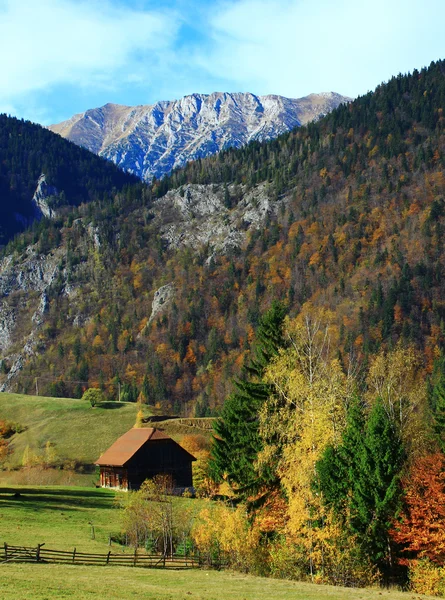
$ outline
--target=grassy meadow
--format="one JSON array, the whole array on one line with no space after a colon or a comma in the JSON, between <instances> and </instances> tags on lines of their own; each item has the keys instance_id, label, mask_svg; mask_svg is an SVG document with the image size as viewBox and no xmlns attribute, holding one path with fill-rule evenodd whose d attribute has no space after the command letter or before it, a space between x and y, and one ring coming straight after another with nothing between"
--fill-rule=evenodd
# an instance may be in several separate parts
<instances>
[{"instance_id":1,"label":"grassy meadow","mask_svg":"<svg viewBox=\"0 0 445 600\"><path fill-rule=\"evenodd\" d=\"M16 423L21 427L22 431L13 435L10 441L10 454L4 464L5 469L16 469L22 465L25 452L29 447L29 454L44 457L46 443L50 442L55 462L65 466L69 470L70 463L79 465L92 465L103 452L120 436L135 424L138 407L133 403L106 402L92 408L88 402L76 399L57 398L5 393L0 393L0 419ZM0 472L0 484L29 484L92 485L92 475L58 473ZM152 424L161 428L178 442L187 433L199 433L209 436L211 432L184 425L177 418ZM143 406L145 417L156 415L157 411L153 407Z\"/></svg>"},{"instance_id":2,"label":"grassy meadow","mask_svg":"<svg viewBox=\"0 0 445 600\"><path fill-rule=\"evenodd\" d=\"M94 567L77 565L25 564L0 564L0 599L5 600L44 600L105 598L112 600L143 597L148 600L184 600L188 598L211 600L268 600L272 598L283 600L376 600L386 597L395 600L411 600L412 594L376 589L351 589L256 577L225 571L196 570L182 571L116 567ZM2 487L0 489L0 547L5 542L12 545L34 546L41 542L51 549L72 550L75 546L78 551L105 553L110 549L108 545L109 533L120 532L120 512L115 501L116 493L110 490L67 487ZM180 498L175 500L188 506L193 505L197 511L207 502L202 500ZM113 542L111 548L113 553L132 550L123 548ZM91 534L91 522L95 529L95 540Z\"/></svg>"},{"instance_id":3,"label":"grassy meadow","mask_svg":"<svg viewBox=\"0 0 445 600\"><path fill-rule=\"evenodd\" d=\"M115 503L115 492L99 488L65 487L10 487L0 486L0 547L5 542L12 545L36 546L40 542L52 549L71 550L75 547L80 551L91 552L109 552L108 541L109 535L120 531L120 512ZM95 540L92 539L90 522L94 525Z\"/></svg>"},{"instance_id":4,"label":"grassy meadow","mask_svg":"<svg viewBox=\"0 0 445 600\"><path fill-rule=\"evenodd\" d=\"M91 464L121 435L133 426L136 418L136 405L127 403L110 403L105 405L113 408L97 407L93 408L86 402L74 399L52 398L3 393L0 396L0 418L19 424L23 431L14 435L10 442L11 454L4 466L11 468L20 466L27 446L34 453L42 452L47 442L51 442L56 458L62 461L73 460L79 463Z\"/></svg>"},{"instance_id":5,"label":"grassy meadow","mask_svg":"<svg viewBox=\"0 0 445 600\"><path fill-rule=\"evenodd\" d=\"M0 472L0 548L4 544L33 546L44 543L47 548L99 553L133 552L131 548L125 548L114 542L109 547L109 537L121 531L121 514L116 499L126 494L93 487L93 473L82 475L69 468L53 469L13 469L20 466L26 447L37 454L42 452L47 442L51 442L60 461L74 461L90 464L120 435L135 423L136 409L135 404L110 405L94 408L79 400L33 397L14 394L0 394L0 418L19 423L24 430L11 438L11 453L8 466L13 470ZM256 577L225 571L194 570L182 571L116 567L93 567L77 565L23 564L0 564L0 599L5 600L45 600L71 598L82 600L105 597L109 600L144 597L149 600L184 600L188 598L212 600L258 600L274 598L282 600L377 600L383 597L399 600L410 600L414 595L378 589L351 589ZM189 433L205 433L178 420L155 423L177 440ZM198 511L209 501L176 497L174 501ZM17 485L26 478L35 477L34 485ZM43 485L46 476L52 485Z\"/></svg>"},{"instance_id":6,"label":"grassy meadow","mask_svg":"<svg viewBox=\"0 0 445 600\"><path fill-rule=\"evenodd\" d=\"M93 598L106 598L110 600L134 599L155 600L312 600L381 600L385 598L392 600L419 600L427 597L389 590L371 589L354 589L256 577L232 572L197 570L181 571L117 567L94 567L55 565L8 564L0 566L0 597L4 600L60 600L70 598L78 600L89 600Z\"/></svg>"},{"instance_id":7,"label":"grassy meadow","mask_svg":"<svg viewBox=\"0 0 445 600\"><path fill-rule=\"evenodd\" d=\"M72 550L75 546L79 552L107 553L111 548L112 552L131 551L113 542L109 548L109 537L121 531L121 512L119 506L119 499L126 499L126 493L100 488L91 488L67 486L0 486L0 548L5 542L11 545L35 546L44 542L49 549ZM205 500L174 497L173 502L198 511L209 503ZM92 530L91 523L94 527L95 539L92 539Z\"/></svg>"}]
</instances>

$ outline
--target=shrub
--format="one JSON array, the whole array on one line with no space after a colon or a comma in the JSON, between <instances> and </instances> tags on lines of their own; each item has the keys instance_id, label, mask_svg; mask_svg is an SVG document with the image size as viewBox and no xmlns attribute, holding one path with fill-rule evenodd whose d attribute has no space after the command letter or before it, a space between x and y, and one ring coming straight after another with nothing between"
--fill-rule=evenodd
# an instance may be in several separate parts
<instances>
[{"instance_id":1,"label":"shrub","mask_svg":"<svg viewBox=\"0 0 445 600\"><path fill-rule=\"evenodd\" d=\"M89 401L92 407L94 407L99 403L105 401L105 398L103 393L101 389L95 388L88 388L84 393L82 397L82 400Z\"/></svg>"},{"instance_id":2,"label":"shrub","mask_svg":"<svg viewBox=\"0 0 445 600\"><path fill-rule=\"evenodd\" d=\"M417 560L410 563L409 577L411 588L415 593L437 596L443 596L445 592L445 568L435 564L428 559Z\"/></svg>"}]
</instances>

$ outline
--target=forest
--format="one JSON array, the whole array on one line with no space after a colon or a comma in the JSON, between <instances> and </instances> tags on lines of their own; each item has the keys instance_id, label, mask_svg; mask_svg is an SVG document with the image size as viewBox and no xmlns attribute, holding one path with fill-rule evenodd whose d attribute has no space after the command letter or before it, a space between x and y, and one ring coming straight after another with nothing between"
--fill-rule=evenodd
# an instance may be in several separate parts
<instances>
[{"instance_id":1,"label":"forest","mask_svg":"<svg viewBox=\"0 0 445 600\"><path fill-rule=\"evenodd\" d=\"M441 596L445 593L445 454L445 361L443 355L436 356L432 377L425 383L421 354L414 346L400 341L391 349L378 351L366 365L350 354L345 369L336 352L340 333L331 310L310 308L289 319L281 303L276 303L261 317L248 365L234 382L234 391L227 399L214 428L214 439L210 448L200 436L187 435L180 443L198 458L194 468L194 485L198 496L215 500L196 513L174 509L161 479L145 482L141 489L123 500L125 532L135 548L147 540L157 540L161 550L188 545L210 564L216 562L252 574L355 587L368 587L378 584Z\"/></svg>"},{"instance_id":2,"label":"forest","mask_svg":"<svg viewBox=\"0 0 445 600\"><path fill-rule=\"evenodd\" d=\"M16 234L32 224L36 216L31 201L40 175L45 174L47 181L58 191L50 200L50 204L53 209L67 208L91 201L107 201L115 191L138 182L137 178L120 170L114 165L62 138L37 124L0 114L0 248Z\"/></svg>"},{"instance_id":3,"label":"forest","mask_svg":"<svg viewBox=\"0 0 445 600\"><path fill-rule=\"evenodd\" d=\"M292 318L308 306L330 308L339 331L337 352L342 365L351 351L365 364L380 350L393 348L400 339L420 351L425 378L432 375L435 358L444 346L443 233L444 207L444 61L409 75L399 75L371 93L337 109L316 124L301 128L268 143L257 143L188 165L185 169L149 187L136 184L115 193L111 199L86 203L52 221L44 220L13 239L2 253L19 259L31 243L43 256L61 250L59 274L49 290L45 324L39 333L40 352L26 362L15 389L31 389L36 376L47 377L45 394L81 396L84 386L101 386L111 398L120 387L125 399L136 400L140 394L147 401L179 414L203 416L217 411L232 388L231 379L249 359L249 348L261 314L276 300L281 300ZM157 198L171 186L215 181L224 187L228 210L235 210L250 186L263 185L278 211L266 216L263 227L248 230L246 243L239 251L207 258L205 248L170 248L152 224L152 210ZM155 289L171 281L176 287L175 297L170 309L148 324ZM78 289L75 302L61 292L68 283ZM102 241L97 249L91 241L90 225ZM4 372L10 367L7 358L1 365Z\"/></svg>"}]
</instances>

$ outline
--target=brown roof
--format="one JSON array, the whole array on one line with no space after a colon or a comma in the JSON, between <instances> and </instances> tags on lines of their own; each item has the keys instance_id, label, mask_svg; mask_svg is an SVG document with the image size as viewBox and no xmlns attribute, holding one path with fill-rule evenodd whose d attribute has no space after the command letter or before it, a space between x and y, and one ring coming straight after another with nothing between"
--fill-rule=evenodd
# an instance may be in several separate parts
<instances>
[{"instance_id":1,"label":"brown roof","mask_svg":"<svg viewBox=\"0 0 445 600\"><path fill-rule=\"evenodd\" d=\"M124 434L105 451L95 463L97 465L123 466L144 444L150 440L170 440L171 438L161 431L154 428L133 428Z\"/></svg>"}]
</instances>

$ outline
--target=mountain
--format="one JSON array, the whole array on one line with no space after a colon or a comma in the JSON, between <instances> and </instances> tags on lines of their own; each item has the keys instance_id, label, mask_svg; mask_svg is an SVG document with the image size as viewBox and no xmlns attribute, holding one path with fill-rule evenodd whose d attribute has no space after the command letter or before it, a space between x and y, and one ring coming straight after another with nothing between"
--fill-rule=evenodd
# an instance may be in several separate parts
<instances>
[{"instance_id":1,"label":"mountain","mask_svg":"<svg viewBox=\"0 0 445 600\"><path fill-rule=\"evenodd\" d=\"M208 95L194 94L175 101L165 101L154 104L132 107L110 104L78 114L64 122L49 127L52 131L91 151L112 161L117 165L147 181L158 178L192 160L205 157L227 147L239 147L253 140L262 141L272 139L289 130L320 118L342 103L349 102L350 98L331 92L311 95L300 99L291 99L275 95L259 96L248 93L215 93Z\"/></svg>"},{"instance_id":2,"label":"mountain","mask_svg":"<svg viewBox=\"0 0 445 600\"><path fill-rule=\"evenodd\" d=\"M330 112L326 117L266 142L255 141L239 149L231 148L189 164L152 184L109 192L106 201L93 201L53 220L43 219L37 231L24 231L5 249L0 260L0 386L8 390L33 391L38 378L39 393L79 396L86 385L102 386L110 399L120 390L123 397L135 400L140 393L162 410L201 417L218 408L231 390L231 380L247 360L259 317L276 298L286 303L291 317L307 307L329 309L338 334L336 345L340 362L351 352L359 364L400 340L416 346L423 354L425 378L431 372L435 358L445 350L445 114L445 61L439 61L420 71L395 77L376 90Z\"/></svg>"},{"instance_id":3,"label":"mountain","mask_svg":"<svg viewBox=\"0 0 445 600\"><path fill-rule=\"evenodd\" d=\"M0 246L8 242L15 234L42 217L54 218L58 212L63 211L70 206L76 206L94 199L105 199L111 195L112 191L137 183L135 176L123 172L114 165L36 124L0 114Z\"/></svg>"}]
</instances>

